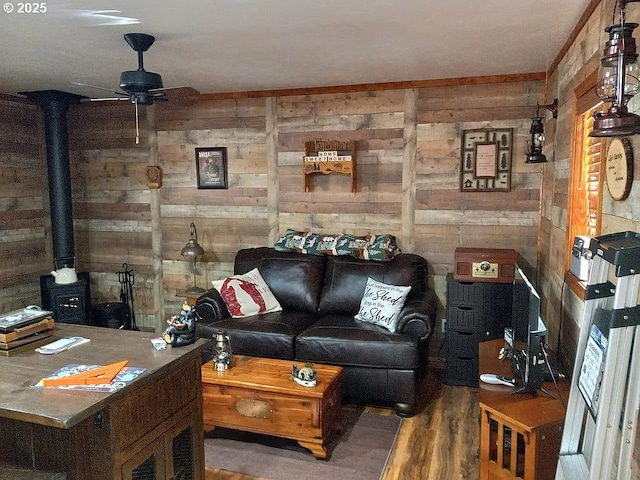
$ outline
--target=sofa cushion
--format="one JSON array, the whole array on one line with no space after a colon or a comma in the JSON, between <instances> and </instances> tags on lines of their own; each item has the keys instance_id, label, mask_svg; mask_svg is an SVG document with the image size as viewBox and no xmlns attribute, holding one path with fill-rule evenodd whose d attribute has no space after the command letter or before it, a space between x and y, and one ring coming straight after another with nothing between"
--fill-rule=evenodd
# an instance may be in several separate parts
<instances>
[{"instance_id":1,"label":"sofa cushion","mask_svg":"<svg viewBox=\"0 0 640 480\"><path fill-rule=\"evenodd\" d=\"M304 255L291 252L280 252L268 247L240 249L235 258L234 273L239 274L245 273L257 267L276 298L285 311L290 309L301 312L317 313L325 266L325 256Z\"/></svg>"},{"instance_id":2,"label":"sofa cushion","mask_svg":"<svg viewBox=\"0 0 640 480\"><path fill-rule=\"evenodd\" d=\"M413 369L418 368L419 363L418 340L412 336L396 333L392 333L381 327L374 325L360 322L351 316L343 315L331 315L322 317L310 327L298 335L295 346L296 360L310 362L334 364L344 366L354 366L378 368L407 369Z\"/></svg>"},{"instance_id":3,"label":"sofa cushion","mask_svg":"<svg viewBox=\"0 0 640 480\"><path fill-rule=\"evenodd\" d=\"M233 318L229 317L206 324L196 323L196 333L197 337L211 338L219 330L225 330L230 336L232 351L235 354L295 360L295 337L315 321L316 317L312 314L287 310L241 318Z\"/></svg>"},{"instance_id":4,"label":"sofa cushion","mask_svg":"<svg viewBox=\"0 0 640 480\"><path fill-rule=\"evenodd\" d=\"M227 307L232 317L239 318L259 314L263 314L282 310L281 306L273 294L257 268L255 268L244 274L231 276L221 280L217 280L212 282L213 287L219 292Z\"/></svg>"},{"instance_id":5,"label":"sofa cushion","mask_svg":"<svg viewBox=\"0 0 640 480\"><path fill-rule=\"evenodd\" d=\"M319 315L337 314L354 315L358 312L368 278L390 285L411 286L411 291L407 297L408 301L418 296L427 289L427 264L425 259L419 255L403 253L397 255L391 260L387 262L375 262L347 257L326 257L327 265L325 270L324 283L320 300Z\"/></svg>"},{"instance_id":6,"label":"sofa cushion","mask_svg":"<svg viewBox=\"0 0 640 480\"><path fill-rule=\"evenodd\" d=\"M382 261L388 261L400 252L394 235L386 234L357 236L350 234L323 234L306 231L298 231L291 229L287 229L286 233L275 243L273 248L278 251L293 252L316 255L332 255L337 256L346 255L362 259Z\"/></svg>"},{"instance_id":7,"label":"sofa cushion","mask_svg":"<svg viewBox=\"0 0 640 480\"><path fill-rule=\"evenodd\" d=\"M364 322L380 326L392 332L396 331L399 316L411 287L403 286L388 285L377 281L369 277L367 282L358 313L355 315L355 319Z\"/></svg>"}]
</instances>

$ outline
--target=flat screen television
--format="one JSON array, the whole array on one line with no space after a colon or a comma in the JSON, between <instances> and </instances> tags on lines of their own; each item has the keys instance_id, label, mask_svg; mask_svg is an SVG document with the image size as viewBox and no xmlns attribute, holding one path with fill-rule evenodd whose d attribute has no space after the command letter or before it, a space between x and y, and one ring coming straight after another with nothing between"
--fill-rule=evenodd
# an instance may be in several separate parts
<instances>
[{"instance_id":1,"label":"flat screen television","mask_svg":"<svg viewBox=\"0 0 640 480\"><path fill-rule=\"evenodd\" d=\"M520 267L516 265L516 272L513 291L513 321L512 326L515 339L526 343L525 349L519 349L517 345L513 345L512 357L515 375L519 378L520 386L513 393L542 391L551 395L542 388L545 377L545 369L548 369L544 344L546 333L546 327L540 315L540 296L531 282Z\"/></svg>"}]
</instances>

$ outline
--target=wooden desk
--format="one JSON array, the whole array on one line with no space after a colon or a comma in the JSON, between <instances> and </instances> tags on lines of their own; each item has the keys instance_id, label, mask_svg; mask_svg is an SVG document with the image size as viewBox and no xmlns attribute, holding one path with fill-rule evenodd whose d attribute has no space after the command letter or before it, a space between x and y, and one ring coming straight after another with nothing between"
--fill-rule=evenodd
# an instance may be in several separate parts
<instances>
[{"instance_id":1,"label":"wooden desk","mask_svg":"<svg viewBox=\"0 0 640 480\"><path fill-rule=\"evenodd\" d=\"M154 334L69 324L56 324L56 337L75 335L90 338L92 342L55 355L42 355L30 350L0 360L0 461L41 470L66 472L69 479L80 480L93 479L170 478L185 470L185 478L204 479L204 455L202 422L201 365L201 351L207 341L201 340L190 346L155 351L150 341ZM35 383L67 364L90 364L105 365L127 359L130 367L146 367L145 373L123 388L113 393L103 393L32 387Z\"/></svg>"},{"instance_id":2,"label":"wooden desk","mask_svg":"<svg viewBox=\"0 0 640 480\"><path fill-rule=\"evenodd\" d=\"M479 390L479 401L481 412L480 480L522 479L527 480L545 480L554 478L566 411L561 402L540 392L536 395L530 393L510 394L514 389L510 387L480 383ZM498 358L499 349L504 345L504 340L493 340L479 344L479 373L493 373L513 378L512 365L510 361L501 362ZM567 403L569 395L570 383L565 381L559 384L562 397ZM553 383L544 383L545 390L557 396L557 392Z\"/></svg>"}]
</instances>

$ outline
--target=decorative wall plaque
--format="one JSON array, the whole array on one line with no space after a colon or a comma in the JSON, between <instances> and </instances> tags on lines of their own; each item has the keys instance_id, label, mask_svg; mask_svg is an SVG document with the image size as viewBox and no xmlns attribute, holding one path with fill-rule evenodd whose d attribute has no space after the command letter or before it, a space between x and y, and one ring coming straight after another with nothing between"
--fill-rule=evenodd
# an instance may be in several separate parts
<instances>
[{"instance_id":1,"label":"decorative wall plaque","mask_svg":"<svg viewBox=\"0 0 640 480\"><path fill-rule=\"evenodd\" d=\"M460 191L510 191L511 178L512 146L513 129L509 128L502 129L485 129L463 130L461 150Z\"/></svg>"},{"instance_id":2,"label":"decorative wall plaque","mask_svg":"<svg viewBox=\"0 0 640 480\"><path fill-rule=\"evenodd\" d=\"M303 165L304 177L304 184L305 192L310 192L310 176L316 174L324 174L339 173L351 176L351 190L354 194L357 190L356 146L354 141L348 142L316 140L305 143L305 153Z\"/></svg>"},{"instance_id":3,"label":"decorative wall plaque","mask_svg":"<svg viewBox=\"0 0 640 480\"><path fill-rule=\"evenodd\" d=\"M617 201L623 200L627 198L630 192L633 180L633 154L629 140L623 137L614 137L609 144L606 157L605 172L608 190L612 198Z\"/></svg>"}]
</instances>

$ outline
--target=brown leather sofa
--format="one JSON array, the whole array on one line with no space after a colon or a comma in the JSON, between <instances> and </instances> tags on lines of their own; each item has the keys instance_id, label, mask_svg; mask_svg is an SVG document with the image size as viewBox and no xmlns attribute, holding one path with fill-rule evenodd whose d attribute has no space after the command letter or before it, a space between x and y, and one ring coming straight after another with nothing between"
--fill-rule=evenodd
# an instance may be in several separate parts
<instances>
[{"instance_id":1,"label":"brown leather sofa","mask_svg":"<svg viewBox=\"0 0 640 480\"><path fill-rule=\"evenodd\" d=\"M230 335L233 353L308 362L338 365L343 367L343 396L347 399L376 404L393 404L398 416L414 415L417 404L417 393L426 368L429 339L432 335L437 306L436 294L427 286L427 261L419 255L402 253L387 261L361 260L346 256L323 256L277 251L272 248L262 247L237 251L234 267L234 274L243 274L257 267L282 307L282 311L242 318L232 318L217 290L211 288L196 301L196 337L211 338L217 330L224 330ZM382 327L356 320L354 316L358 311L368 277L386 284L412 286L401 314L395 334Z\"/></svg>"}]
</instances>

